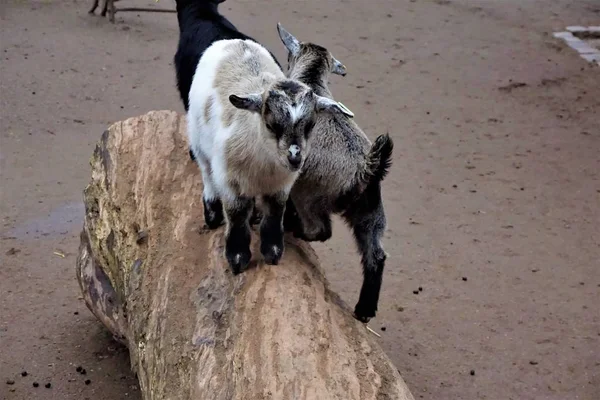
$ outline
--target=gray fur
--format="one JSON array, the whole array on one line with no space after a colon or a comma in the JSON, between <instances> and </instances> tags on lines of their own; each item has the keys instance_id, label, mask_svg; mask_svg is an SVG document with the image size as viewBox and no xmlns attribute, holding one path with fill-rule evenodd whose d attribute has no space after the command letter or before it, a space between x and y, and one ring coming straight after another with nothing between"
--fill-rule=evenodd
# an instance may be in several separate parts
<instances>
[{"instance_id":1,"label":"gray fur","mask_svg":"<svg viewBox=\"0 0 600 400\"><path fill-rule=\"evenodd\" d=\"M334 101L316 94L304 83L286 78L265 48L251 40L218 40L205 50L197 66L189 94L188 135L194 158L201 168L204 186L203 201L208 227L217 228L224 208L227 225L225 254L234 272L240 272L250 260L250 234L248 225L255 197L269 205L263 211L261 226L261 251L267 263L276 265L283 252L283 216L289 192L309 151L309 137L317 115L321 113L342 113L347 112Z\"/></svg>"},{"instance_id":2,"label":"gray fur","mask_svg":"<svg viewBox=\"0 0 600 400\"><path fill-rule=\"evenodd\" d=\"M300 220L301 227L294 228L298 236L310 241L325 241L331 237L331 214L339 213L352 228L362 259L364 278L359 301L355 309L355 317L362 321L366 321L375 316L386 255L381 242L386 223L380 190L380 185L390 165L393 145L388 135L381 135L373 145L353 120L343 115L319 114L313 132L313 140L310 153L299 176L291 190L290 197ZM288 77L306 83L319 95L329 98L333 97L327 83L331 73L345 74L345 67L326 49L316 44L300 42L278 24L280 36L288 51Z\"/></svg>"}]
</instances>

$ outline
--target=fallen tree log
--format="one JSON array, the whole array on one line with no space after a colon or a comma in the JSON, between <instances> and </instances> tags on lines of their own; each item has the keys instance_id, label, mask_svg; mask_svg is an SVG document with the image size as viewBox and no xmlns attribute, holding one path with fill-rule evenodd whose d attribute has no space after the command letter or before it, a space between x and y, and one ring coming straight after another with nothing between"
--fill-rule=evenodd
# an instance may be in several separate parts
<instances>
[{"instance_id":1,"label":"fallen tree log","mask_svg":"<svg viewBox=\"0 0 600 400\"><path fill-rule=\"evenodd\" d=\"M364 326L353 318L351 310L328 286L310 245L290 237L286 239L285 255L278 266L269 266L261 262L257 245L258 239L253 233L253 262L248 270L237 276L233 276L223 255L223 228L213 231L203 230L200 172L198 167L189 159L184 117L172 111L158 111L114 124L103 135L91 159L92 179L83 192L86 212L76 269L77 276L87 307L130 351L131 366L137 374L144 399L357 399L413 399L399 373Z\"/></svg>"}]
</instances>

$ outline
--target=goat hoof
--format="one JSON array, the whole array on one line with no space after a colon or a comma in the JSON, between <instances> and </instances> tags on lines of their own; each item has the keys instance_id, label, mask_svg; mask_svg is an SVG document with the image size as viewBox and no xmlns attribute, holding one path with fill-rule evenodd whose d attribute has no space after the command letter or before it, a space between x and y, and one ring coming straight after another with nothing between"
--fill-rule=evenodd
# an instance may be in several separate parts
<instances>
[{"instance_id":1,"label":"goat hoof","mask_svg":"<svg viewBox=\"0 0 600 400\"><path fill-rule=\"evenodd\" d=\"M210 230L215 229L219 227L223 223L224 219L222 203L219 199L207 201L203 198L204 212L204 216L206 225Z\"/></svg>"},{"instance_id":2,"label":"goat hoof","mask_svg":"<svg viewBox=\"0 0 600 400\"><path fill-rule=\"evenodd\" d=\"M264 248L261 244L261 252L265 260L266 264L273 265L278 265L283 253L283 246L277 245L271 245Z\"/></svg>"},{"instance_id":3,"label":"goat hoof","mask_svg":"<svg viewBox=\"0 0 600 400\"><path fill-rule=\"evenodd\" d=\"M227 258L230 266L234 275L238 275L243 269L245 269L250 262L251 258L251 254L248 250L248 252L242 252L227 254Z\"/></svg>"},{"instance_id":4,"label":"goat hoof","mask_svg":"<svg viewBox=\"0 0 600 400\"><path fill-rule=\"evenodd\" d=\"M356 305L354 312L354 318L360 321L361 322L365 323L369 322L371 318L375 317L376 313L376 309L369 307L364 306L359 303L359 304Z\"/></svg>"}]
</instances>

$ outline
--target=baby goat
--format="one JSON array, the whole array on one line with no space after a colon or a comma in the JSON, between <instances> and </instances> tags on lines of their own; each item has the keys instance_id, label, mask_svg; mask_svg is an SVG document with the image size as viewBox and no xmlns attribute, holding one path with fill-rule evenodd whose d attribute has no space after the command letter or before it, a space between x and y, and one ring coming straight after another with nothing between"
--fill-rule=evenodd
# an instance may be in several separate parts
<instances>
[{"instance_id":1,"label":"baby goat","mask_svg":"<svg viewBox=\"0 0 600 400\"><path fill-rule=\"evenodd\" d=\"M290 199L294 206L300 223L292 229L297 236L309 241L327 241L332 235L331 213L339 213L351 227L362 258L364 279L359 299L354 312L357 319L366 322L376 314L386 255L380 240L387 225L381 195L381 183L391 165L393 142L387 134L379 136L372 145L366 136L353 120L343 115L319 115L316 121L310 152L299 176L290 193ZM330 73L345 75L345 67L331 55L327 49L312 43L301 43L278 23L279 36L288 50L288 77L306 83L317 94L331 99L332 95L327 84ZM290 215L293 206L288 204L286 222L294 220Z\"/></svg>"},{"instance_id":2,"label":"baby goat","mask_svg":"<svg viewBox=\"0 0 600 400\"><path fill-rule=\"evenodd\" d=\"M295 80L287 79L268 51L252 40L218 40L205 50L196 69L189 94L188 133L191 149L201 169L204 187L203 200L208 226L218 226L214 221L223 202L227 222L225 252L227 260L237 275L251 260L249 219L255 197L264 215L260 226L261 250L267 264L277 264L283 253L283 218L288 194L309 151L309 138L318 112L343 113L343 109L336 101L315 94L308 86Z\"/></svg>"},{"instance_id":3,"label":"baby goat","mask_svg":"<svg viewBox=\"0 0 600 400\"><path fill-rule=\"evenodd\" d=\"M180 32L178 47L174 60L178 90L186 112L189 108L189 94L196 68L203 53L211 44L218 40L237 39L255 40L237 29L227 18L220 14L217 7L226 0L176 0L177 15ZM206 206L204 212L205 220L209 228L215 228L223 222L222 204L213 204L212 214L208 215ZM251 222L255 223L260 220L260 214L255 207ZM272 58L279 68L281 67L275 56L271 53ZM190 147L189 154L191 159L195 161L194 154Z\"/></svg>"},{"instance_id":4,"label":"baby goat","mask_svg":"<svg viewBox=\"0 0 600 400\"><path fill-rule=\"evenodd\" d=\"M177 84L185 110L189 109L189 93L193 77L200 58L206 49L217 40L236 39L255 40L241 32L226 18L218 12L218 5L226 0L176 0L176 7L180 34L178 48L174 58L174 63L176 72ZM281 67L275 57L271 55L279 67Z\"/></svg>"}]
</instances>

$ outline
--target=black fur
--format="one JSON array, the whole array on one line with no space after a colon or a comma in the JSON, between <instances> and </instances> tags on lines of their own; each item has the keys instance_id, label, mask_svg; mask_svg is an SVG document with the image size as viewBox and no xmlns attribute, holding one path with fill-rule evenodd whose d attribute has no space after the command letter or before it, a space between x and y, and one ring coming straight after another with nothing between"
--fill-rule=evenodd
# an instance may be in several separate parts
<instances>
[{"instance_id":1,"label":"black fur","mask_svg":"<svg viewBox=\"0 0 600 400\"><path fill-rule=\"evenodd\" d=\"M263 218L260 226L261 248L261 252L267 264L273 265L277 265L281 258L284 250L283 233L283 220L286 202L286 196L282 195L277 195L273 196L262 196Z\"/></svg>"},{"instance_id":2,"label":"black fur","mask_svg":"<svg viewBox=\"0 0 600 400\"><path fill-rule=\"evenodd\" d=\"M262 214L256 205L254 205L254 206L251 218L250 219L250 223L251 225L255 225L261 222L262 220Z\"/></svg>"},{"instance_id":3,"label":"black fur","mask_svg":"<svg viewBox=\"0 0 600 400\"><path fill-rule=\"evenodd\" d=\"M384 134L377 137L377 138L371 147L368 157L369 167L369 172L371 176L371 181L380 182L385 178L391 166L393 147L393 142L388 134Z\"/></svg>"},{"instance_id":4,"label":"black fur","mask_svg":"<svg viewBox=\"0 0 600 400\"><path fill-rule=\"evenodd\" d=\"M301 222L293 202L290 197L288 198L284 215L284 232L298 232L302 230Z\"/></svg>"},{"instance_id":5,"label":"black fur","mask_svg":"<svg viewBox=\"0 0 600 400\"><path fill-rule=\"evenodd\" d=\"M309 58L310 61L306 67L298 77L299 80L311 87L316 94L323 96L327 95L328 91L323 81L323 77L331 68L328 62L328 57L329 51L323 47L312 43L305 43L302 48L300 58L305 57Z\"/></svg>"},{"instance_id":6,"label":"black fur","mask_svg":"<svg viewBox=\"0 0 600 400\"><path fill-rule=\"evenodd\" d=\"M204 51L213 43L218 40L233 39L251 40L257 42L253 38L238 31L236 27L226 18L219 13L217 6L225 0L176 0L177 15L180 32L178 48L174 57L177 85L185 110L188 111L189 105L189 93L197 65ZM208 204L203 200L205 221L209 228L213 229L223 224L223 213L221 201L217 200ZM241 228L237 228L232 237L242 238L244 236ZM253 222L260 218L260 214L255 210L253 217ZM281 69L281 66L275 56L271 53L274 61ZM195 157L190 148L189 154L191 159L195 162ZM249 262L249 258L242 260L242 264Z\"/></svg>"},{"instance_id":7,"label":"black fur","mask_svg":"<svg viewBox=\"0 0 600 400\"><path fill-rule=\"evenodd\" d=\"M234 274L239 274L249 263L251 259L250 241L251 241L249 220L251 215L252 210L253 200L249 198L239 197L234 205L229 206L226 211L229 222L229 230L226 239L226 257L231 267Z\"/></svg>"},{"instance_id":8,"label":"black fur","mask_svg":"<svg viewBox=\"0 0 600 400\"><path fill-rule=\"evenodd\" d=\"M189 92L197 65L204 51L215 41L229 39L245 39L255 41L252 37L238 31L236 27L226 18L219 13L218 4L224 1L216 0L176 0L178 21L180 30L178 49L174 58L178 90L186 111L189 106ZM280 66L275 56L271 53L274 61Z\"/></svg>"},{"instance_id":9,"label":"black fur","mask_svg":"<svg viewBox=\"0 0 600 400\"><path fill-rule=\"evenodd\" d=\"M363 322L367 322L376 315L386 255L380 243L380 239L383 235L386 224L386 220L381 195L380 181L373 181L368 185L366 190L342 213L343 218L352 228L356 243L362 257L361 261L363 268L363 282L358 303L355 308L355 317Z\"/></svg>"},{"instance_id":10,"label":"black fur","mask_svg":"<svg viewBox=\"0 0 600 400\"><path fill-rule=\"evenodd\" d=\"M205 223L209 229L214 229L218 228L222 224L224 220L223 207L222 203L220 199L215 199L207 201L203 198L204 213Z\"/></svg>"}]
</instances>

